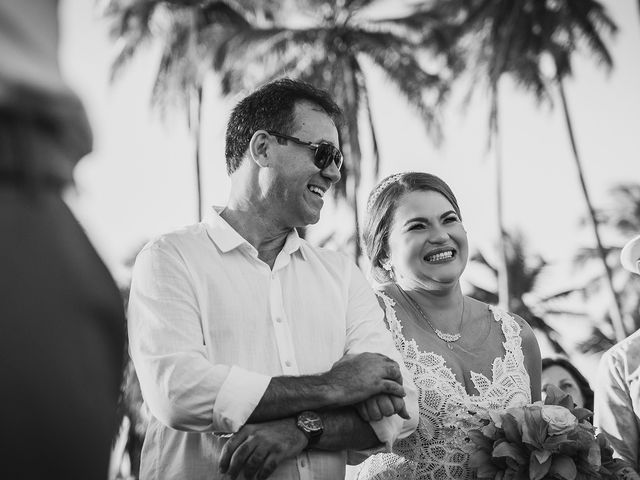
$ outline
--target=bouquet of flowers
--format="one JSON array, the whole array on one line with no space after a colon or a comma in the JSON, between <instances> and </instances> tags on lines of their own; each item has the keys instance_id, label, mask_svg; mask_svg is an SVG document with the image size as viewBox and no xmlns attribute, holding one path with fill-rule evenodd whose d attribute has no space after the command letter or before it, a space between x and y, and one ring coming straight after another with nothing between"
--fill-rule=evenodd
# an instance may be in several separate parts
<instances>
[{"instance_id":1,"label":"bouquet of flowers","mask_svg":"<svg viewBox=\"0 0 640 480\"><path fill-rule=\"evenodd\" d=\"M595 428L588 420L593 413L586 409L574 407L571 397L556 387L550 387L544 402L536 402L530 405L482 413L480 420L481 427L470 432L471 447L470 464L478 479L503 480L531 480L552 479L577 480L640 477L621 460L612 458L612 450L603 434L595 435Z\"/></svg>"}]
</instances>

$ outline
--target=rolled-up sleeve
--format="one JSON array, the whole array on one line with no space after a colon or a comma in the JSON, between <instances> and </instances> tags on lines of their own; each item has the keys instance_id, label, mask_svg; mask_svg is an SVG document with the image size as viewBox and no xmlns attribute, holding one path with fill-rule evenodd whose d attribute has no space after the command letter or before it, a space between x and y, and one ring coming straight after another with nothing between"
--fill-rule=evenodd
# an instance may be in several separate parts
<instances>
[{"instance_id":1,"label":"rolled-up sleeve","mask_svg":"<svg viewBox=\"0 0 640 480\"><path fill-rule=\"evenodd\" d=\"M406 394L404 400L410 419L406 420L396 414L390 417L386 417L379 421L369 422L381 443L377 448L359 452L350 452L350 463L362 461L366 456L383 451L390 451L394 442L398 439L407 437L417 428L419 417L417 390L410 373L406 368L400 353L396 349L390 332L386 328L383 318L383 312L371 288L358 268L353 266L351 273L349 292L349 305L347 315L347 338L346 353L374 352L383 354L396 361L400 367Z\"/></svg>"},{"instance_id":2,"label":"rolled-up sleeve","mask_svg":"<svg viewBox=\"0 0 640 480\"><path fill-rule=\"evenodd\" d=\"M128 327L130 350L145 401L151 412L159 421L176 430L195 432L235 432L246 422L266 390L271 377L230 365L212 364L207 355L200 312L194 286L187 268L177 252L167 245L149 244L137 257L133 273L128 314Z\"/></svg>"},{"instance_id":3,"label":"rolled-up sleeve","mask_svg":"<svg viewBox=\"0 0 640 480\"><path fill-rule=\"evenodd\" d=\"M600 361L594 399L594 424L598 429L606 434L613 447L615 456L631 463L634 468L638 469L638 452L639 444L638 417L634 409L637 399L632 398L633 394L638 394L638 373L634 371L629 371L629 367L624 359L625 350L620 347L615 347L603 355ZM635 384L634 392L629 391L631 383ZM630 374L635 380L629 379Z\"/></svg>"}]
</instances>

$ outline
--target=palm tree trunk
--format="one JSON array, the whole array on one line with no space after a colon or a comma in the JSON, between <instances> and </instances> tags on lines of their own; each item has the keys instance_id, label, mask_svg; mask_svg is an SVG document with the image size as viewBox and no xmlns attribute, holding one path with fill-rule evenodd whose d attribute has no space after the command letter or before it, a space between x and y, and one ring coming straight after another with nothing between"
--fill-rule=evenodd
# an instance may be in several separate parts
<instances>
[{"instance_id":1,"label":"palm tree trunk","mask_svg":"<svg viewBox=\"0 0 640 480\"><path fill-rule=\"evenodd\" d=\"M578 152L569 111L562 78L556 77L557 81L570 141L579 178L580 184L587 207L597 245L598 252L605 269L608 286L612 299L612 307L610 310L611 318L617 341L624 339L627 335L625 327L622 318L619 298L613 284L611 269L607 262L607 256L600 237L597 218L592 204L586 184L580 157Z\"/></svg>"},{"instance_id":2,"label":"palm tree trunk","mask_svg":"<svg viewBox=\"0 0 640 480\"><path fill-rule=\"evenodd\" d=\"M196 185L197 201L197 209L198 221L202 220L203 216L202 199L201 158L201 123L203 104L203 87L200 85L195 93L191 103L192 109L192 132L194 145Z\"/></svg>"},{"instance_id":3,"label":"palm tree trunk","mask_svg":"<svg viewBox=\"0 0 640 480\"><path fill-rule=\"evenodd\" d=\"M354 218L354 259L356 264L359 264L362 254L360 239L358 197L361 172L360 168L361 160L361 153L359 140L357 119L359 102L357 96L357 81L353 64L350 62L345 64L344 75L346 111L351 113L355 118L347 123L348 140L350 163L351 169L349 179L351 182L351 201Z\"/></svg>"},{"instance_id":4,"label":"palm tree trunk","mask_svg":"<svg viewBox=\"0 0 640 480\"><path fill-rule=\"evenodd\" d=\"M498 290L498 299L499 307L505 310L510 310L510 298L508 268L508 257L507 250L506 231L504 226L502 184L502 155L499 122L498 93L497 83L492 90L492 98L490 122L490 132L493 149L495 165L496 211L497 217L499 259L497 264Z\"/></svg>"},{"instance_id":5,"label":"palm tree trunk","mask_svg":"<svg viewBox=\"0 0 640 480\"><path fill-rule=\"evenodd\" d=\"M197 198L197 220L201 221L203 217L202 200L201 159L201 125L203 102L203 80L200 78L194 91L191 92L190 107L191 108L189 121L194 143L196 194ZM192 24L189 39L189 48L188 52L191 58L191 64L193 68L197 68L197 60L198 55L197 48L197 30L198 14L197 9L193 9L191 17Z\"/></svg>"}]
</instances>

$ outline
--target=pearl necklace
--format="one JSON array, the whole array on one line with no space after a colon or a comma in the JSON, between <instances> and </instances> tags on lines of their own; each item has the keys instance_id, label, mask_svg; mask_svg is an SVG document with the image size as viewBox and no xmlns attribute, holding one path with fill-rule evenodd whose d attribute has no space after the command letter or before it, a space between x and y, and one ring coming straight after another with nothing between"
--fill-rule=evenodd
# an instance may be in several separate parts
<instances>
[{"instance_id":1,"label":"pearl necklace","mask_svg":"<svg viewBox=\"0 0 640 480\"><path fill-rule=\"evenodd\" d=\"M424 312L418 303L414 299L410 297L408 293L404 291L400 286L399 289L403 295L412 305L433 330L438 337L446 343L449 349L453 349L453 343L457 341L461 338L461 333L452 334L443 332L434 326ZM462 322L464 317L465 303L463 297L462 314L461 313L460 329L462 326Z\"/></svg>"}]
</instances>

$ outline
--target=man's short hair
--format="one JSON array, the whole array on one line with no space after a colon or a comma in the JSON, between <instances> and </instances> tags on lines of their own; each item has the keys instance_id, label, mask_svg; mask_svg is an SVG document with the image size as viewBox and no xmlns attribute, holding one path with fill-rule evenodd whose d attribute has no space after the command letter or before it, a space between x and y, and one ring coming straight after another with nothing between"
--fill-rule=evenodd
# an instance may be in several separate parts
<instances>
[{"instance_id":1,"label":"man's short hair","mask_svg":"<svg viewBox=\"0 0 640 480\"><path fill-rule=\"evenodd\" d=\"M326 91L318 89L307 83L287 78L283 78L266 84L254 91L238 103L233 110L227 125L225 153L227 172L230 176L240 165L249 146L250 141L254 133L258 130L270 130L285 134L291 134L294 127L294 110L297 102L306 101L313 103L322 108L338 127L342 119L342 112L339 106L334 102Z\"/></svg>"}]
</instances>

